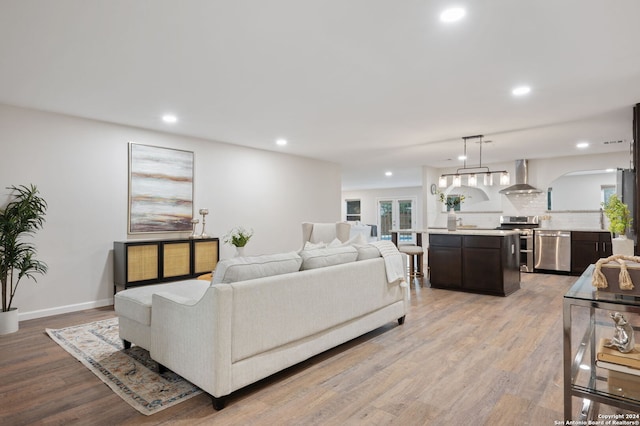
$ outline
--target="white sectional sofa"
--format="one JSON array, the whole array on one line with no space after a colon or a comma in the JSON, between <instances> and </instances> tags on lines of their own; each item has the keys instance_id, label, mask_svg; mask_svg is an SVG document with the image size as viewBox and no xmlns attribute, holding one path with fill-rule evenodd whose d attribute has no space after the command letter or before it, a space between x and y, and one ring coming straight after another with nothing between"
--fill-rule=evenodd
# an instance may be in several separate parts
<instances>
[{"instance_id":1,"label":"white sectional sofa","mask_svg":"<svg viewBox=\"0 0 640 426\"><path fill-rule=\"evenodd\" d=\"M234 391L379 327L391 321L402 324L407 310L407 292L401 256L395 248L367 246L357 248L348 246L276 255L229 259L219 262L211 282L194 280L129 289L116 294L115 308L120 320L120 337L150 350L151 358L195 384L211 395L216 409L223 408L227 396Z\"/></svg>"}]
</instances>

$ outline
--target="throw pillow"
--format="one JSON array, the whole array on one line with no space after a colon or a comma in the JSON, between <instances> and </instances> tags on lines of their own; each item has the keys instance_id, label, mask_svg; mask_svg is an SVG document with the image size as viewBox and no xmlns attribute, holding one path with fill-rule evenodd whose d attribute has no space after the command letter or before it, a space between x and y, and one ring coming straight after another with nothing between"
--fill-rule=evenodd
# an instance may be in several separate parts
<instances>
[{"instance_id":1,"label":"throw pillow","mask_svg":"<svg viewBox=\"0 0 640 426\"><path fill-rule=\"evenodd\" d=\"M367 241L362 234L358 234L351 238L347 241L343 243L337 237L326 246L330 248L339 247L353 245L353 246L358 245L365 245L369 243Z\"/></svg>"},{"instance_id":2,"label":"throw pillow","mask_svg":"<svg viewBox=\"0 0 640 426\"><path fill-rule=\"evenodd\" d=\"M318 243L314 243L307 241L304 246L303 250L311 250L325 248L327 247L327 244L323 242Z\"/></svg>"}]
</instances>

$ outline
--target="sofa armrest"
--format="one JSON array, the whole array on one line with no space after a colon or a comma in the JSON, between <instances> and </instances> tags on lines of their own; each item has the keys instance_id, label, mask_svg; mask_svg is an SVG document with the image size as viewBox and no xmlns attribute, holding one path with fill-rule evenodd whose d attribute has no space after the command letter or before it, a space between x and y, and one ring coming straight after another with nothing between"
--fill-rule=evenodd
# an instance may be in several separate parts
<instances>
[{"instance_id":1,"label":"sofa armrest","mask_svg":"<svg viewBox=\"0 0 640 426\"><path fill-rule=\"evenodd\" d=\"M221 397L231 393L231 307L232 289L227 285L222 284L209 287L202 298L196 301L171 293L154 293L152 302L151 337L150 354L153 359L196 385L215 397Z\"/></svg>"},{"instance_id":2,"label":"sofa armrest","mask_svg":"<svg viewBox=\"0 0 640 426\"><path fill-rule=\"evenodd\" d=\"M157 292L156 295L160 296L165 299L174 303L188 306L192 306L196 304L199 300L192 299L175 293L167 292Z\"/></svg>"}]
</instances>

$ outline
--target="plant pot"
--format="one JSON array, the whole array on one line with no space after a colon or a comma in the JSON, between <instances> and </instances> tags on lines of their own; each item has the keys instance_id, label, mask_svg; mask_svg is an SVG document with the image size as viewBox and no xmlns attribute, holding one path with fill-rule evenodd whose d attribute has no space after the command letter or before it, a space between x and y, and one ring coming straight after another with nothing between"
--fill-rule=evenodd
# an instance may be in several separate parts
<instances>
[{"instance_id":1,"label":"plant pot","mask_svg":"<svg viewBox=\"0 0 640 426\"><path fill-rule=\"evenodd\" d=\"M236 253L235 257L244 257L245 255L245 247L243 246L237 246L236 249Z\"/></svg>"},{"instance_id":2,"label":"plant pot","mask_svg":"<svg viewBox=\"0 0 640 426\"><path fill-rule=\"evenodd\" d=\"M612 239L612 253L615 255L621 255L634 256L634 241L625 237L618 237Z\"/></svg>"},{"instance_id":3,"label":"plant pot","mask_svg":"<svg viewBox=\"0 0 640 426\"><path fill-rule=\"evenodd\" d=\"M18 308L10 308L10 310L5 312L0 312L0 335L10 334L18 331L19 327L18 312Z\"/></svg>"}]
</instances>

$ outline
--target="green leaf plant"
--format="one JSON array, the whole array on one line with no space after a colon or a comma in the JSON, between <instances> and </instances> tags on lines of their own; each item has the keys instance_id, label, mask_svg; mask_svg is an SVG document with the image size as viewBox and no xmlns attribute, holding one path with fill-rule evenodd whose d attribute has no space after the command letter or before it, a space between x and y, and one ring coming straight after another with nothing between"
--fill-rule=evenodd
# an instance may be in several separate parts
<instances>
[{"instance_id":1,"label":"green leaf plant","mask_svg":"<svg viewBox=\"0 0 640 426\"><path fill-rule=\"evenodd\" d=\"M48 266L43 262L36 259L36 248L32 243L25 241L25 237L31 236L38 230L42 228L47 207L46 201L40 197L37 187L33 185L27 186L22 185L7 187L11 191L9 201L4 209L0 211L0 274L2 306L2 313L11 309L11 305L20 281L24 278L32 279L36 282L35 274L45 274Z\"/></svg>"},{"instance_id":2,"label":"green leaf plant","mask_svg":"<svg viewBox=\"0 0 640 426\"><path fill-rule=\"evenodd\" d=\"M604 213L609 220L609 229L611 233L623 236L632 223L632 218L628 206L619 199L616 194L612 194L609 198L606 203L601 203L604 209Z\"/></svg>"},{"instance_id":3,"label":"green leaf plant","mask_svg":"<svg viewBox=\"0 0 640 426\"><path fill-rule=\"evenodd\" d=\"M232 245L236 247L244 247L249 241L253 234L253 230L247 230L242 227L237 227L232 229L229 233L224 236L223 242Z\"/></svg>"}]
</instances>

